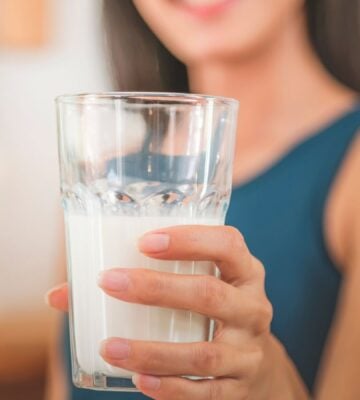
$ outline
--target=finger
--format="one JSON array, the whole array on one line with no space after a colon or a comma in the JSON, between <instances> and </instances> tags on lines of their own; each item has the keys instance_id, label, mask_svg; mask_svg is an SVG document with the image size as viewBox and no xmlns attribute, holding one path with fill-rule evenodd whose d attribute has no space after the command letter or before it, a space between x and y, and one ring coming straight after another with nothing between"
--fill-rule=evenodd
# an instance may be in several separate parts
<instances>
[{"instance_id":1,"label":"finger","mask_svg":"<svg viewBox=\"0 0 360 400\"><path fill-rule=\"evenodd\" d=\"M111 269L103 272L100 276L99 285L111 296L124 301L135 303L186 310L191 310L203 315L225 322L229 325L258 329L259 318L262 322L264 317L268 323L267 313L271 311L265 297L251 293L245 288L241 290L222 281L215 277L203 275L187 275L167 273L144 269Z\"/></svg>"},{"instance_id":2,"label":"finger","mask_svg":"<svg viewBox=\"0 0 360 400\"><path fill-rule=\"evenodd\" d=\"M194 225L190 226L179 226L166 228L148 233L143 236L139 239L139 250L152 258L174 260L204 260L216 262L222 274L222 278L226 281L231 282L238 281L242 282L253 279L256 269L252 268L252 257L242 236L239 231L234 228L227 226L211 226Z\"/></svg>"},{"instance_id":3,"label":"finger","mask_svg":"<svg viewBox=\"0 0 360 400\"><path fill-rule=\"evenodd\" d=\"M117 367L145 374L169 376L178 375L206 377L220 377L222 376L248 378L256 373L260 364L262 357L262 353L259 348L250 349L248 347L242 351L224 343L214 342L180 343L166 343L139 341L116 338L111 338L103 341L100 352L105 361Z\"/></svg>"},{"instance_id":4,"label":"finger","mask_svg":"<svg viewBox=\"0 0 360 400\"><path fill-rule=\"evenodd\" d=\"M68 287L67 283L64 283L51 289L46 293L45 298L46 303L52 307L57 309L61 311L68 311Z\"/></svg>"},{"instance_id":5,"label":"finger","mask_svg":"<svg viewBox=\"0 0 360 400\"><path fill-rule=\"evenodd\" d=\"M146 395L155 400L216 400L244 400L248 398L248 387L239 381L229 378L215 379L193 380L175 377L157 377L139 374L133 375L133 381L136 387Z\"/></svg>"}]
</instances>

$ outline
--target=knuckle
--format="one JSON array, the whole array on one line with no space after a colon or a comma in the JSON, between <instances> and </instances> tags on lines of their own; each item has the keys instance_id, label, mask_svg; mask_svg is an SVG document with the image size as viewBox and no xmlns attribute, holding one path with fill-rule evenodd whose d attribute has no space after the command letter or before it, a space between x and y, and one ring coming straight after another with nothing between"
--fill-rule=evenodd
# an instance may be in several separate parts
<instances>
[{"instance_id":1,"label":"knuckle","mask_svg":"<svg viewBox=\"0 0 360 400\"><path fill-rule=\"evenodd\" d=\"M235 228L230 226L225 226L227 227L224 227L225 238L225 242L226 242L229 249L229 251L233 251L235 249L237 251L246 249L246 245L245 240L242 234Z\"/></svg>"},{"instance_id":2,"label":"knuckle","mask_svg":"<svg viewBox=\"0 0 360 400\"><path fill-rule=\"evenodd\" d=\"M261 261L255 257L253 257L252 260L252 268L256 277L257 277L263 282L265 281L265 277L266 273L265 269Z\"/></svg>"},{"instance_id":3,"label":"knuckle","mask_svg":"<svg viewBox=\"0 0 360 400\"><path fill-rule=\"evenodd\" d=\"M273 309L272 305L269 300L266 297L264 300L257 302L257 303L255 307L256 309L254 313L255 319L254 327L256 332L256 333L260 334L269 330L270 329L270 325L273 317Z\"/></svg>"},{"instance_id":4,"label":"knuckle","mask_svg":"<svg viewBox=\"0 0 360 400\"><path fill-rule=\"evenodd\" d=\"M199 282L198 292L200 301L201 301L206 309L214 311L220 308L226 302L227 294L226 289L222 283L218 278L211 276L206 276L200 279Z\"/></svg>"},{"instance_id":5,"label":"knuckle","mask_svg":"<svg viewBox=\"0 0 360 400\"><path fill-rule=\"evenodd\" d=\"M201 374L206 376L215 375L218 370L222 362L222 355L218 348L212 344L203 343L194 346L193 363L196 371L199 371Z\"/></svg>"},{"instance_id":6,"label":"knuckle","mask_svg":"<svg viewBox=\"0 0 360 400\"><path fill-rule=\"evenodd\" d=\"M250 358L248 372L249 377L253 377L257 375L263 363L264 359L264 353L262 348L260 347L256 347L252 352Z\"/></svg>"},{"instance_id":7,"label":"knuckle","mask_svg":"<svg viewBox=\"0 0 360 400\"><path fill-rule=\"evenodd\" d=\"M141 285L141 292L137 294L137 299L142 303L157 303L163 298L164 292L166 289L166 283L164 279L160 275L152 273L148 271L143 271L142 276L138 277L143 281L146 280L146 284Z\"/></svg>"},{"instance_id":8,"label":"knuckle","mask_svg":"<svg viewBox=\"0 0 360 400\"><path fill-rule=\"evenodd\" d=\"M209 381L208 388L207 400L222 400L224 399L223 392L224 392L222 384L218 381L215 380Z\"/></svg>"},{"instance_id":9,"label":"knuckle","mask_svg":"<svg viewBox=\"0 0 360 400\"><path fill-rule=\"evenodd\" d=\"M273 307L270 301L266 298L264 301L263 310L263 317L266 322L267 325L269 326L273 318Z\"/></svg>"},{"instance_id":10,"label":"knuckle","mask_svg":"<svg viewBox=\"0 0 360 400\"><path fill-rule=\"evenodd\" d=\"M133 357L131 360L132 367L137 371L141 373L146 373L150 372L156 368L157 366L157 359L156 354L150 351L142 351L141 356L142 357Z\"/></svg>"}]
</instances>

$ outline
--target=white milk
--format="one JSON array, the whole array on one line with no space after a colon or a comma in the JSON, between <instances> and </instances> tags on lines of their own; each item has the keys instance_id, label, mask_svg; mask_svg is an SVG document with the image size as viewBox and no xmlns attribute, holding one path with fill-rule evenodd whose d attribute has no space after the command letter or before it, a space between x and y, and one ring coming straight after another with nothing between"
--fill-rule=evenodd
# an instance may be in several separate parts
<instances>
[{"instance_id":1,"label":"white milk","mask_svg":"<svg viewBox=\"0 0 360 400\"><path fill-rule=\"evenodd\" d=\"M211 219L201 219L173 217L153 217L89 216L66 213L68 260L71 273L69 277L72 287L73 324L75 345L74 354L81 370L89 375L97 372L116 377L132 377L130 372L110 366L99 355L99 345L101 340L110 337L157 341L192 342L209 340L209 320L201 315L187 311L176 310L126 303L108 296L97 286L97 278L101 270L117 267L149 268L174 273L215 275L216 266L209 262L175 261L161 261L148 258L139 253L137 249L137 239L146 232L163 227L188 224L220 225L222 221Z\"/></svg>"}]
</instances>

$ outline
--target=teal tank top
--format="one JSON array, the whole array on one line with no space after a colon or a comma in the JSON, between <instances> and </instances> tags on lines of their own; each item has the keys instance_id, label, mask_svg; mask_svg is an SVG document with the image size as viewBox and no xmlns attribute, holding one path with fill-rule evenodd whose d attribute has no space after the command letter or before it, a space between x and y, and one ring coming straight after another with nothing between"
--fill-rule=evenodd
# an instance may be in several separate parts
<instances>
[{"instance_id":1,"label":"teal tank top","mask_svg":"<svg viewBox=\"0 0 360 400\"><path fill-rule=\"evenodd\" d=\"M274 318L272 324L272 332L283 343L309 389L312 389L325 343L334 314L341 280L338 270L330 256L324 238L324 211L327 198L335 177L351 143L355 137L360 126L360 104L355 107L320 131L312 135L297 145L267 170L248 182L234 188L227 216L227 224L234 226L242 232L252 253L263 262L266 270L266 289L268 296L274 307ZM64 336L65 358L67 367L71 400L143 400L148 398L140 394L128 393L108 393L77 389L70 382L70 365L68 333L66 327Z\"/></svg>"}]
</instances>

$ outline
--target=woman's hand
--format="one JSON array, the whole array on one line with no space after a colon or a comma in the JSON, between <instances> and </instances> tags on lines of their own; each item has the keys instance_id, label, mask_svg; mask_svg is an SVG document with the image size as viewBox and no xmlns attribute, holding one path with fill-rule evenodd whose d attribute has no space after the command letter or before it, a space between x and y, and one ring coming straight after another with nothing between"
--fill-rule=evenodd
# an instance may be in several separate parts
<instances>
[{"instance_id":1,"label":"woman's hand","mask_svg":"<svg viewBox=\"0 0 360 400\"><path fill-rule=\"evenodd\" d=\"M110 364L135 372L134 383L145 395L158 400L213 400L270 399L270 387L275 381L274 373L277 369L269 361L272 339L269 328L272 317L272 309L264 290L264 269L260 261L251 255L242 236L236 229L229 227L195 225L171 227L146 234L139 241L139 250L151 258L171 260L206 260L215 262L221 272L221 280L210 276L191 276L166 273L143 269L126 269L120 268L104 271L101 276L99 284L108 295L124 301L164 307L191 310L212 318L216 321L216 330L213 342L185 343L164 343L128 340L121 338L109 338L102 344L101 355ZM50 291L48 298L50 305L60 309L67 309L67 287L64 285ZM180 376L214 377L214 379L189 380Z\"/></svg>"}]
</instances>

